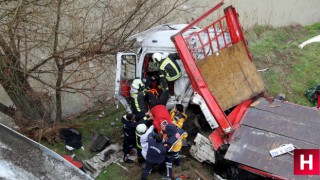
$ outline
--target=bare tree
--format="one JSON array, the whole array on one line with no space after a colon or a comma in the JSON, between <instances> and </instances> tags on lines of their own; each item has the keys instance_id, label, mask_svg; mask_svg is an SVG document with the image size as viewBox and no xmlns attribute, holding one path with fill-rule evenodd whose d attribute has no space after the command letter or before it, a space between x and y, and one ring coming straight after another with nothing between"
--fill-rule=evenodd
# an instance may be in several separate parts
<instances>
[{"instance_id":1,"label":"bare tree","mask_svg":"<svg viewBox=\"0 0 320 180\"><path fill-rule=\"evenodd\" d=\"M0 111L13 118L18 125L25 125L35 120L45 120L49 123L53 121L51 113L56 110L56 121L62 121L62 97L72 93L80 93L89 97L105 93L108 89L107 85L100 82L108 82L105 78L114 72L114 56L116 52L133 46L124 40L132 34L151 27L157 24L171 21L169 15L177 10L189 0L182 0L169 1L163 0L158 1L148 0L101 0L81 1L69 0L65 1L59 0L45 0L41 1L31 0L14 0L12 1L0 1L0 83L13 102L13 106L7 106L0 102Z\"/></svg>"}]
</instances>

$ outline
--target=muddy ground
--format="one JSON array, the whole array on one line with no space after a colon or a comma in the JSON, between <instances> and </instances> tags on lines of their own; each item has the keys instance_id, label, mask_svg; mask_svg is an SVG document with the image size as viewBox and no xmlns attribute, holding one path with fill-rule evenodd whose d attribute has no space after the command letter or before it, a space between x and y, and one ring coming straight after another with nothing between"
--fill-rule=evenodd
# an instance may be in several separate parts
<instances>
[{"instance_id":1,"label":"muddy ground","mask_svg":"<svg viewBox=\"0 0 320 180\"><path fill-rule=\"evenodd\" d=\"M205 162L201 163L194 159L189 152L190 146L183 146L180 154L181 156L181 167L177 167L173 164L173 173L174 177L182 177L192 179L207 179L209 180L214 179L214 169L213 165ZM101 172L97 179L140 179L143 168L136 163L126 163L120 162L121 165L128 168L128 172L123 169L115 164L111 165L112 166L111 170L107 168ZM196 117L201 118L194 115L194 112L187 112L189 117L182 128L188 132L188 136L187 141L192 142L198 132L204 133L207 137L212 131L206 121L200 121L201 129L195 127L193 122ZM156 167L150 175L149 175L148 179L160 179L164 175L165 171L161 172ZM123 139L116 136L110 138L113 142L111 143L119 143L122 147L122 141ZM117 172L113 174L116 170Z\"/></svg>"},{"instance_id":2,"label":"muddy ground","mask_svg":"<svg viewBox=\"0 0 320 180\"><path fill-rule=\"evenodd\" d=\"M195 180L201 178L199 177L203 177L200 179L207 179L209 180L214 179L213 170L213 166L206 163L201 163L196 160L189 154L188 149L190 148L185 147L182 152L181 154L186 156L185 158L181 158L181 167L176 167L178 166L173 165L173 176L176 177L182 177L191 179ZM143 168L141 167L136 163L129 164L127 163L120 163L124 166L128 168L129 172L127 172L123 170L127 179L140 179ZM159 169L155 168L151 174L149 175L148 179L160 179L164 175L165 171L160 171Z\"/></svg>"}]
</instances>

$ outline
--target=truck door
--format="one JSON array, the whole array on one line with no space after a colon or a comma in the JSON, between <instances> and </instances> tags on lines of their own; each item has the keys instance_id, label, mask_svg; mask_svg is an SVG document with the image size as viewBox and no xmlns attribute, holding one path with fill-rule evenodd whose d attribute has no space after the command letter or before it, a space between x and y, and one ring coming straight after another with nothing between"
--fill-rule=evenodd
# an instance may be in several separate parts
<instances>
[{"instance_id":1,"label":"truck door","mask_svg":"<svg viewBox=\"0 0 320 180\"><path fill-rule=\"evenodd\" d=\"M130 86L132 82L135 78L136 77L136 73L137 55L134 53L130 53L119 52L116 56L116 60L117 64L116 68L115 89L115 98L117 98L121 104L125 107L128 112L132 112L131 111L129 103L130 91Z\"/></svg>"}]
</instances>

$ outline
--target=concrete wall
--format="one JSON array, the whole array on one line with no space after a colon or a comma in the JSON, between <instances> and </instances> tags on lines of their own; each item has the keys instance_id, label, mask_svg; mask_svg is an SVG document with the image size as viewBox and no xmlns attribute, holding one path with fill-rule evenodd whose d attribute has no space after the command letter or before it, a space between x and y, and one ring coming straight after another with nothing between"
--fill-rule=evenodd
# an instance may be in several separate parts
<instances>
[{"instance_id":1,"label":"concrete wall","mask_svg":"<svg viewBox=\"0 0 320 180\"><path fill-rule=\"evenodd\" d=\"M226 5L231 4L235 6L240 16L241 23L245 29L251 27L255 24L264 25L271 25L275 27L285 26L293 24L308 25L312 24L316 22L320 22L320 0L226 0Z\"/></svg>"},{"instance_id":2,"label":"concrete wall","mask_svg":"<svg viewBox=\"0 0 320 180\"><path fill-rule=\"evenodd\" d=\"M242 25L246 28L250 27L255 24L266 25L271 25L277 27L281 26L285 26L293 24L308 25L312 24L316 22L320 22L320 0L232 0L228 1L227 0L227 4L231 3L235 6L239 13L241 19Z\"/></svg>"},{"instance_id":3,"label":"concrete wall","mask_svg":"<svg viewBox=\"0 0 320 180\"><path fill-rule=\"evenodd\" d=\"M320 22L320 0L225 0L225 4L223 8L229 5L233 5L239 13L242 26L246 29L251 27L256 24L263 25L270 25L276 27L286 26L294 24L307 25L312 24L316 22ZM203 1L195 0L191 0L181 8L187 11L189 10L188 14L183 14L185 15L179 17L175 22L181 21L184 22L190 22L190 20L196 18L219 2L221 0L207 0ZM220 11L220 15L222 14Z\"/></svg>"}]
</instances>

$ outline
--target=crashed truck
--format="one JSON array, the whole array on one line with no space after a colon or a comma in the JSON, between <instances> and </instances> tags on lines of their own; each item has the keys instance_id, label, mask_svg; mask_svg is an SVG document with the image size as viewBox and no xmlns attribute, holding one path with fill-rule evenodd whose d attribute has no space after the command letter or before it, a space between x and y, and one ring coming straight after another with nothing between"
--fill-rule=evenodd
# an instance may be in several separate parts
<instances>
[{"instance_id":1,"label":"crashed truck","mask_svg":"<svg viewBox=\"0 0 320 180\"><path fill-rule=\"evenodd\" d=\"M158 52L164 54L178 53L180 57L177 61L182 71L182 77L174 83L173 92L167 103L168 110L178 103L182 104L188 112L188 107L197 105L211 130L209 135L198 133L189 152L198 160L209 162L230 172L228 178L238 178L241 171L261 177L276 179L303 179L303 176L295 176L293 170L293 150L298 148L303 149L320 149L320 114L317 110L273 98L264 97L265 85L256 68L236 12L235 8L231 6L223 8L224 1L221 1L211 9L189 24L166 24L158 26L132 36L127 40L135 40L139 46L137 52L119 52L116 56L117 65L115 87L115 95L121 104L130 112L130 107L128 101L130 86L134 78L138 77L142 80L147 79L152 54ZM209 23L208 17L223 9L223 15L213 22ZM196 27L205 24L204 28ZM308 178L318 178L309 175ZM188 118L189 122L195 120Z\"/></svg>"}]
</instances>

